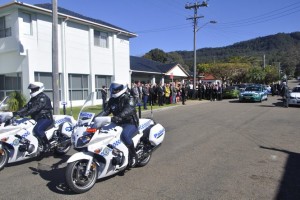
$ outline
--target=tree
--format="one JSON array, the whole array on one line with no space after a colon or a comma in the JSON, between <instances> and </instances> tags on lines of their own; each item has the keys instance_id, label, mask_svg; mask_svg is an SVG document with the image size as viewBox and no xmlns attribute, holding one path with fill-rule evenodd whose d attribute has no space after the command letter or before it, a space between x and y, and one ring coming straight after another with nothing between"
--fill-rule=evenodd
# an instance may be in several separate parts
<instances>
[{"instance_id":1,"label":"tree","mask_svg":"<svg viewBox=\"0 0 300 200\"><path fill-rule=\"evenodd\" d=\"M197 70L199 74L204 74L208 72L210 67L213 65L210 64L198 64L197 66Z\"/></svg>"},{"instance_id":2,"label":"tree","mask_svg":"<svg viewBox=\"0 0 300 200\"><path fill-rule=\"evenodd\" d=\"M279 74L277 66L273 66L269 65L270 66L266 66L265 71L266 74L264 82L267 84L269 84L273 82L276 82L278 80L279 76Z\"/></svg>"},{"instance_id":3,"label":"tree","mask_svg":"<svg viewBox=\"0 0 300 200\"><path fill-rule=\"evenodd\" d=\"M208 70L212 75L218 79L220 79L223 81L233 82L237 82L240 78L242 73L243 76L247 70L248 72L248 68L251 66L249 64L241 63L215 63L217 64L212 64L212 65Z\"/></svg>"},{"instance_id":4,"label":"tree","mask_svg":"<svg viewBox=\"0 0 300 200\"><path fill-rule=\"evenodd\" d=\"M163 63L166 63L168 59L168 58L167 54L162 50L157 48L155 49L154 49L145 54L143 57L148 59Z\"/></svg>"},{"instance_id":5,"label":"tree","mask_svg":"<svg viewBox=\"0 0 300 200\"><path fill-rule=\"evenodd\" d=\"M179 63L184 69L189 70L189 66L185 64L185 63L182 57L179 53L175 52L171 52L166 54L167 56L168 61L166 62L171 63Z\"/></svg>"},{"instance_id":6,"label":"tree","mask_svg":"<svg viewBox=\"0 0 300 200\"><path fill-rule=\"evenodd\" d=\"M249 70L247 75L246 76L250 83L264 83L266 75L266 72L262 69L264 68L258 67L251 67Z\"/></svg>"},{"instance_id":7,"label":"tree","mask_svg":"<svg viewBox=\"0 0 300 200\"><path fill-rule=\"evenodd\" d=\"M289 34L281 33L273 35L262 37L257 38L246 41L240 42L229 46L217 48L203 48L197 50L197 58L198 64L209 63L246 63L252 66L262 66L262 56L265 55L266 57L266 65L271 65L276 62L280 62L283 70L287 75L291 75L300 74L300 32L295 32ZM181 55L184 61L188 65L193 66L193 51L175 51Z\"/></svg>"}]
</instances>

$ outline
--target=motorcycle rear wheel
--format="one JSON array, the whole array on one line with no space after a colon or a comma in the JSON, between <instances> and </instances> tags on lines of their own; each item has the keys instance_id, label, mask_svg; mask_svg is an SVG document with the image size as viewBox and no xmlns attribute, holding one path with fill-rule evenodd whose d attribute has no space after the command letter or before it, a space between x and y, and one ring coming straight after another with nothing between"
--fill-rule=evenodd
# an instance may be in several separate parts
<instances>
[{"instance_id":1,"label":"motorcycle rear wheel","mask_svg":"<svg viewBox=\"0 0 300 200\"><path fill-rule=\"evenodd\" d=\"M92 166L91 167L90 172L87 177L84 174L86 170L88 162L88 160L79 160L68 164L67 167L65 177L66 175L66 182L68 186L73 192L78 193L82 193L86 192L91 189L94 185L97 179L98 175L97 164L94 162L92 162Z\"/></svg>"},{"instance_id":2,"label":"motorcycle rear wheel","mask_svg":"<svg viewBox=\"0 0 300 200\"><path fill-rule=\"evenodd\" d=\"M1 150L0 148L0 170L2 170L6 165L8 161L9 155L9 153L7 149L6 148L2 148Z\"/></svg>"}]
</instances>

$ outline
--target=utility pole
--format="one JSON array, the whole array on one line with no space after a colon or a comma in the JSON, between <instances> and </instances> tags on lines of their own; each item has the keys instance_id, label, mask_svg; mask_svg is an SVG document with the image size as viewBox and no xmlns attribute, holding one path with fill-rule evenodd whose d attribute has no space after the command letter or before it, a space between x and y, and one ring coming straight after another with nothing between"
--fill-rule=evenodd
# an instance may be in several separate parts
<instances>
[{"instance_id":1,"label":"utility pole","mask_svg":"<svg viewBox=\"0 0 300 200\"><path fill-rule=\"evenodd\" d=\"M281 65L280 67L281 63L280 62L276 62L278 63L279 77L279 81L281 78Z\"/></svg>"},{"instance_id":2,"label":"utility pole","mask_svg":"<svg viewBox=\"0 0 300 200\"><path fill-rule=\"evenodd\" d=\"M274 65L275 63L275 68L277 64L278 73L278 77L280 81L281 77L281 68L280 64L282 63L279 62L273 62Z\"/></svg>"},{"instance_id":3,"label":"utility pole","mask_svg":"<svg viewBox=\"0 0 300 200\"><path fill-rule=\"evenodd\" d=\"M53 114L57 115L60 114L59 103L59 82L58 63L58 34L57 27L58 22L57 5L57 0L52 0L52 16L53 20L52 27L52 79L53 99Z\"/></svg>"},{"instance_id":4,"label":"utility pole","mask_svg":"<svg viewBox=\"0 0 300 200\"><path fill-rule=\"evenodd\" d=\"M198 25L198 20L199 18L203 18L205 16L197 16L197 11L199 7L207 7L208 5L206 1L203 1L201 4L197 2L193 4L186 4L185 7L187 9L194 9L194 17L188 18L186 19L189 20L193 20L194 28L194 63L193 70L194 68L193 81L193 89L195 92L196 88L196 33L198 30L197 23Z\"/></svg>"}]
</instances>

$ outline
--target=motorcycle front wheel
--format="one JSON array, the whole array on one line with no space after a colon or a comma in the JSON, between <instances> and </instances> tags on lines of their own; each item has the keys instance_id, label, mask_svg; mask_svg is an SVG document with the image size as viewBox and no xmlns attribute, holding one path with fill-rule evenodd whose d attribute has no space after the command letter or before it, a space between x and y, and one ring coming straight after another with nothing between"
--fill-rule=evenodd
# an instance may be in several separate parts
<instances>
[{"instance_id":1,"label":"motorcycle front wheel","mask_svg":"<svg viewBox=\"0 0 300 200\"><path fill-rule=\"evenodd\" d=\"M8 161L9 155L9 153L7 149L6 148L2 148L1 150L0 148L0 170L2 170L4 168Z\"/></svg>"},{"instance_id":2,"label":"motorcycle front wheel","mask_svg":"<svg viewBox=\"0 0 300 200\"><path fill-rule=\"evenodd\" d=\"M67 167L65 177L66 175L66 182L68 186L73 192L78 193L82 193L86 192L91 189L94 185L96 181L98 176L97 165L95 162L92 162L92 166L91 164L90 169L89 175L85 176L86 169L88 164L88 160L79 160L68 164Z\"/></svg>"}]
</instances>

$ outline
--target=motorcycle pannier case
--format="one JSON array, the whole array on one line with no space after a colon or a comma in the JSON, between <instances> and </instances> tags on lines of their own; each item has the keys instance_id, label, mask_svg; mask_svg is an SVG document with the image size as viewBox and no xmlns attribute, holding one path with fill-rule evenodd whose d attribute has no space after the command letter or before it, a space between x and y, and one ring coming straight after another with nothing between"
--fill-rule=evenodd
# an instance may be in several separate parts
<instances>
[{"instance_id":1,"label":"motorcycle pannier case","mask_svg":"<svg viewBox=\"0 0 300 200\"><path fill-rule=\"evenodd\" d=\"M149 138L150 143L155 146L159 145L163 140L165 135L165 131L164 127L160 124L157 124L155 125L150 129Z\"/></svg>"}]
</instances>

